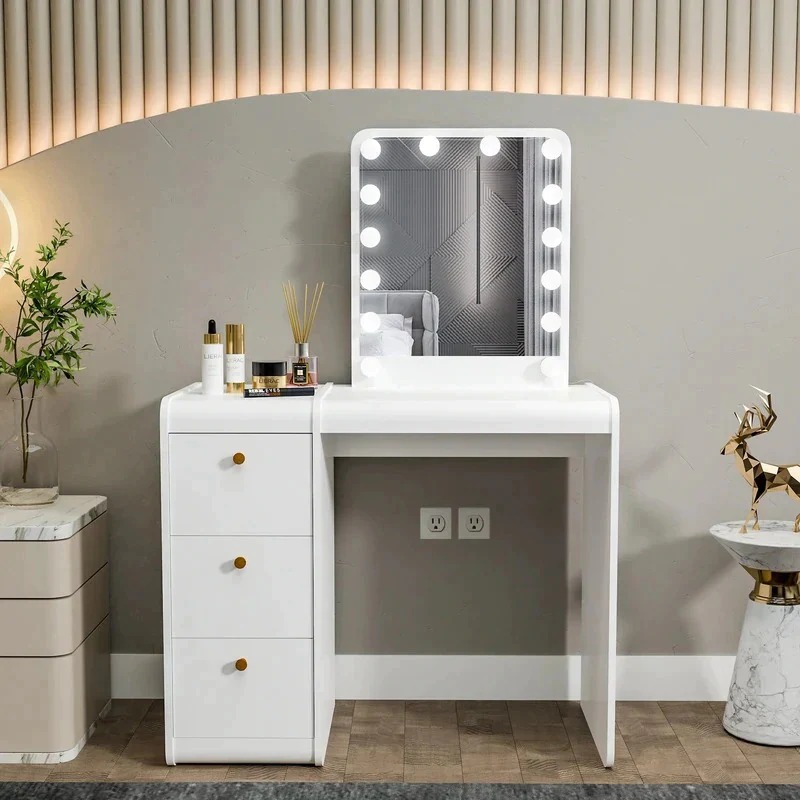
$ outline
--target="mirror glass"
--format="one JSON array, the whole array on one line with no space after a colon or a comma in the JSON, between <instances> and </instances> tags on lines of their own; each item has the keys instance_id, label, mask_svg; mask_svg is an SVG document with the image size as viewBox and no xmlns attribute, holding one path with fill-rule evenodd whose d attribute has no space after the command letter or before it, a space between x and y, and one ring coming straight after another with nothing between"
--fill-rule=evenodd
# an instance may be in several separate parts
<instances>
[{"instance_id":1,"label":"mirror glass","mask_svg":"<svg viewBox=\"0 0 800 800\"><path fill-rule=\"evenodd\" d=\"M462 135L415 135L409 131L397 136L377 136L361 141L358 154L358 222L359 326L358 353L362 358L397 356L560 356L563 331L562 295L565 291L569 192L564 181L564 146L558 138L543 136Z\"/></svg>"}]
</instances>

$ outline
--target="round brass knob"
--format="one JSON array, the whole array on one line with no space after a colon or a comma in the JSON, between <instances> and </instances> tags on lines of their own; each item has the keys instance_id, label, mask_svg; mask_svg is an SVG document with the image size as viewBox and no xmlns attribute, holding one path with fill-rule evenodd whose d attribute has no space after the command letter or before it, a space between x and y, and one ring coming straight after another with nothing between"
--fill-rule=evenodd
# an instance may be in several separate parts
<instances>
[{"instance_id":1,"label":"round brass knob","mask_svg":"<svg viewBox=\"0 0 800 800\"><path fill-rule=\"evenodd\" d=\"M234 464L239 465L243 464L245 461L245 456L242 452L238 452L233 455L233 459Z\"/></svg>"},{"instance_id":2,"label":"round brass knob","mask_svg":"<svg viewBox=\"0 0 800 800\"><path fill-rule=\"evenodd\" d=\"M235 665L236 670L241 672L246 670L248 665L246 658L241 658L236 660Z\"/></svg>"},{"instance_id":3,"label":"round brass knob","mask_svg":"<svg viewBox=\"0 0 800 800\"><path fill-rule=\"evenodd\" d=\"M238 570L244 569L247 563L246 559L242 556L238 556L233 560L234 567Z\"/></svg>"}]
</instances>

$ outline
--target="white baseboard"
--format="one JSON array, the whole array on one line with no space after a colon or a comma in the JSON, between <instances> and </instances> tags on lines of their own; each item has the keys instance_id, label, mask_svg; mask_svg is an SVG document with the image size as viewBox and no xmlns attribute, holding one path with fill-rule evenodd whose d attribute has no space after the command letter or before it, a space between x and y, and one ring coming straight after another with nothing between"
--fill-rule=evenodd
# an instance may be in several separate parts
<instances>
[{"instance_id":1,"label":"white baseboard","mask_svg":"<svg viewBox=\"0 0 800 800\"><path fill-rule=\"evenodd\" d=\"M347 699L499 699L576 700L580 698L580 656L460 656L376 655L336 655L336 696ZM618 700L726 700L735 656L618 656ZM111 654L112 698L163 698L162 655Z\"/></svg>"}]
</instances>

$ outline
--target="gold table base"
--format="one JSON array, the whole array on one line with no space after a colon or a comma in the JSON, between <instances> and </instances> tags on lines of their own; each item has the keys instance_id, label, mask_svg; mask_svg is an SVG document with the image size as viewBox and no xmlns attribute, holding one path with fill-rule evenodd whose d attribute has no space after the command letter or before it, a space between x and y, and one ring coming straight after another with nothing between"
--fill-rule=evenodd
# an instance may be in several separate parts
<instances>
[{"instance_id":1,"label":"gold table base","mask_svg":"<svg viewBox=\"0 0 800 800\"><path fill-rule=\"evenodd\" d=\"M777 572L769 570L743 567L755 580L755 585L749 596L753 601L771 605L791 606L800 604L800 572Z\"/></svg>"}]
</instances>

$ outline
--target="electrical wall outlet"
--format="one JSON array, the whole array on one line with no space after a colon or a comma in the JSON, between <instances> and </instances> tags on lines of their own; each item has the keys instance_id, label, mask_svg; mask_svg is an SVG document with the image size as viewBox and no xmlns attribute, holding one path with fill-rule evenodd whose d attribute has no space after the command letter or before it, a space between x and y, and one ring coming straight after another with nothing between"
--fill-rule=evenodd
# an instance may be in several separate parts
<instances>
[{"instance_id":1,"label":"electrical wall outlet","mask_svg":"<svg viewBox=\"0 0 800 800\"><path fill-rule=\"evenodd\" d=\"M465 507L458 510L458 539L490 539L490 508Z\"/></svg>"},{"instance_id":2,"label":"electrical wall outlet","mask_svg":"<svg viewBox=\"0 0 800 800\"><path fill-rule=\"evenodd\" d=\"M452 539L451 524L451 508L420 508L420 539Z\"/></svg>"}]
</instances>

